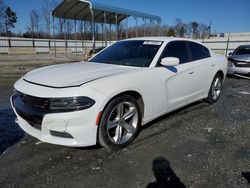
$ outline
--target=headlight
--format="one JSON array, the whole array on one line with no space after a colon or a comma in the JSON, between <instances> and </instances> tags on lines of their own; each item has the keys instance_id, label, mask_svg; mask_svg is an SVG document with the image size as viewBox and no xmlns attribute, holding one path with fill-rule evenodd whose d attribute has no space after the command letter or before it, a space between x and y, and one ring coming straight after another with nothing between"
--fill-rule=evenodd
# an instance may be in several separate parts
<instances>
[{"instance_id":1,"label":"headlight","mask_svg":"<svg viewBox=\"0 0 250 188\"><path fill-rule=\"evenodd\" d=\"M56 98L50 99L50 110L53 111L59 112L74 111L81 110L89 108L95 104L95 102L93 99L86 97L70 97L68 98Z\"/></svg>"},{"instance_id":2,"label":"headlight","mask_svg":"<svg viewBox=\"0 0 250 188\"><path fill-rule=\"evenodd\" d=\"M232 67L233 66L233 62L229 60L228 61L228 67Z\"/></svg>"}]
</instances>

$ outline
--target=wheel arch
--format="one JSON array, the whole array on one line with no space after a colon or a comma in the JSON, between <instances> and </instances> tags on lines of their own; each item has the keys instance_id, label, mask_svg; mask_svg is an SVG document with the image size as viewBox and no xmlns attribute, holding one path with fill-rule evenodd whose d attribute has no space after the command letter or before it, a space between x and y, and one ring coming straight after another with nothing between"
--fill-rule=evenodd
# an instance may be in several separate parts
<instances>
[{"instance_id":1,"label":"wheel arch","mask_svg":"<svg viewBox=\"0 0 250 188\"><path fill-rule=\"evenodd\" d=\"M145 108L144 101L142 95L138 92L134 90L126 90L128 91L124 91L116 94L112 96L104 106L102 110L102 112L103 112L111 101L117 97L121 96L126 95L132 96L137 101L141 115L142 119L144 116L144 108L145 110L144 106Z\"/></svg>"},{"instance_id":2,"label":"wheel arch","mask_svg":"<svg viewBox=\"0 0 250 188\"><path fill-rule=\"evenodd\" d=\"M219 70L219 72L218 70L216 74L219 74L221 77L223 82L225 78L224 72L221 70Z\"/></svg>"}]
</instances>

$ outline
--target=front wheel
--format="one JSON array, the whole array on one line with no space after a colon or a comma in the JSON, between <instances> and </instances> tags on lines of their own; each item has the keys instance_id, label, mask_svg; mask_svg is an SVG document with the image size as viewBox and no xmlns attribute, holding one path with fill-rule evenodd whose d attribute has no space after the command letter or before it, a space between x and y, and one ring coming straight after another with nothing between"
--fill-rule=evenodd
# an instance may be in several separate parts
<instances>
[{"instance_id":1,"label":"front wheel","mask_svg":"<svg viewBox=\"0 0 250 188\"><path fill-rule=\"evenodd\" d=\"M100 122L99 126L98 135L99 143L103 146L109 149L120 149L130 144L135 138L139 132L141 121L141 115L139 107L137 102L132 96L126 95L124 96L120 96L114 99L108 104L103 113Z\"/></svg>"},{"instance_id":2,"label":"front wheel","mask_svg":"<svg viewBox=\"0 0 250 188\"><path fill-rule=\"evenodd\" d=\"M211 104L216 102L219 98L221 94L222 88L222 76L218 73L217 73L214 78L210 88L208 96L205 100L206 102L211 103Z\"/></svg>"}]
</instances>

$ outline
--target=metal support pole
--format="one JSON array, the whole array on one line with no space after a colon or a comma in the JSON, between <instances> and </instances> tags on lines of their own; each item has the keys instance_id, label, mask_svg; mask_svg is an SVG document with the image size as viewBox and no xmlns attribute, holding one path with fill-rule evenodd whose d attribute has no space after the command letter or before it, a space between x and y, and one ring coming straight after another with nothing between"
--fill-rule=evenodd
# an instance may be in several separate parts
<instances>
[{"instance_id":1,"label":"metal support pole","mask_svg":"<svg viewBox=\"0 0 250 188\"><path fill-rule=\"evenodd\" d=\"M77 32L76 34L77 30L77 26L76 23L77 25L76 20L75 18L74 23L75 21L74 27L75 25L75 45L76 57L77 55Z\"/></svg>"},{"instance_id":2,"label":"metal support pole","mask_svg":"<svg viewBox=\"0 0 250 188\"><path fill-rule=\"evenodd\" d=\"M230 32L228 38L227 43L225 56L227 57L228 55L228 50L230 39Z\"/></svg>"},{"instance_id":3,"label":"metal support pole","mask_svg":"<svg viewBox=\"0 0 250 188\"><path fill-rule=\"evenodd\" d=\"M110 25L110 37L109 35L110 41L109 41L111 45L112 38L112 34L111 36L112 30L112 25L110 23L109 27Z\"/></svg>"},{"instance_id":4,"label":"metal support pole","mask_svg":"<svg viewBox=\"0 0 250 188\"><path fill-rule=\"evenodd\" d=\"M92 49L94 53L95 50L95 23L94 14L94 10L92 9L90 9L92 17L92 27L91 25L92 29Z\"/></svg>"},{"instance_id":5,"label":"metal support pole","mask_svg":"<svg viewBox=\"0 0 250 188\"><path fill-rule=\"evenodd\" d=\"M116 19L116 42L118 39L118 17L117 12L115 17Z\"/></svg>"},{"instance_id":6,"label":"metal support pole","mask_svg":"<svg viewBox=\"0 0 250 188\"><path fill-rule=\"evenodd\" d=\"M67 58L67 42L66 29L66 21L64 17L64 33L65 47L65 55Z\"/></svg>"},{"instance_id":7,"label":"metal support pole","mask_svg":"<svg viewBox=\"0 0 250 188\"><path fill-rule=\"evenodd\" d=\"M35 48L35 41L33 37L32 44L33 48Z\"/></svg>"},{"instance_id":8,"label":"metal support pole","mask_svg":"<svg viewBox=\"0 0 250 188\"><path fill-rule=\"evenodd\" d=\"M81 51L82 51L82 55L83 55L84 43L83 43L83 30L84 28L83 28L84 27L84 24L83 21L81 21L81 27L80 28L81 28L81 31L80 32L81 32L81 45L82 45ZM83 57L84 57L84 56Z\"/></svg>"},{"instance_id":9,"label":"metal support pole","mask_svg":"<svg viewBox=\"0 0 250 188\"><path fill-rule=\"evenodd\" d=\"M86 54L87 49L86 48L87 44L86 43L86 37L85 39L84 35L86 32L86 23L85 20L83 24L85 25L83 25L84 29L83 33L84 47L84 54Z\"/></svg>"},{"instance_id":10,"label":"metal support pole","mask_svg":"<svg viewBox=\"0 0 250 188\"><path fill-rule=\"evenodd\" d=\"M126 15L126 40L128 37L128 15Z\"/></svg>"},{"instance_id":11,"label":"metal support pole","mask_svg":"<svg viewBox=\"0 0 250 188\"><path fill-rule=\"evenodd\" d=\"M53 16L53 34L54 44L55 56L55 58L57 54L55 53L57 53L56 50L56 45L55 32L55 20L54 22L55 18Z\"/></svg>"},{"instance_id":12,"label":"metal support pole","mask_svg":"<svg viewBox=\"0 0 250 188\"><path fill-rule=\"evenodd\" d=\"M9 35L8 40L8 47L11 48L11 40Z\"/></svg>"},{"instance_id":13,"label":"metal support pole","mask_svg":"<svg viewBox=\"0 0 250 188\"><path fill-rule=\"evenodd\" d=\"M102 32L102 38L101 36L102 40L102 48L104 45L103 46L104 42L104 24L101 24Z\"/></svg>"},{"instance_id":14,"label":"metal support pole","mask_svg":"<svg viewBox=\"0 0 250 188\"><path fill-rule=\"evenodd\" d=\"M107 31L106 24L107 22L106 17L106 13L104 10L104 35L105 43L105 47L107 47Z\"/></svg>"}]
</instances>

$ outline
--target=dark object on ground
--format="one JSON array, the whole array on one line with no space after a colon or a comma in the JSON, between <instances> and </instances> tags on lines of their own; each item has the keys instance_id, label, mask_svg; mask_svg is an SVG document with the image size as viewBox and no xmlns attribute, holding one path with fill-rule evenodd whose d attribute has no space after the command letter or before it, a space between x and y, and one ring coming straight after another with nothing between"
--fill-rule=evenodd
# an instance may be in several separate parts
<instances>
[{"instance_id":1,"label":"dark object on ground","mask_svg":"<svg viewBox=\"0 0 250 188\"><path fill-rule=\"evenodd\" d=\"M6 149L20 141L24 136L24 133L22 129L15 123L15 119L14 112L10 109L6 110L0 110L0 154L4 152Z\"/></svg>"},{"instance_id":2,"label":"dark object on ground","mask_svg":"<svg viewBox=\"0 0 250 188\"><path fill-rule=\"evenodd\" d=\"M162 157L158 157L153 161L153 165L152 169L154 173L156 180L156 182L152 183L151 183L146 187L149 188L184 188L186 187L180 180L176 175L172 169L170 165L169 161Z\"/></svg>"},{"instance_id":3,"label":"dark object on ground","mask_svg":"<svg viewBox=\"0 0 250 188\"><path fill-rule=\"evenodd\" d=\"M241 174L248 182L250 185L250 172L242 172Z\"/></svg>"}]
</instances>

